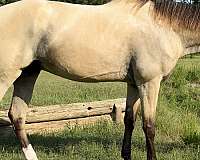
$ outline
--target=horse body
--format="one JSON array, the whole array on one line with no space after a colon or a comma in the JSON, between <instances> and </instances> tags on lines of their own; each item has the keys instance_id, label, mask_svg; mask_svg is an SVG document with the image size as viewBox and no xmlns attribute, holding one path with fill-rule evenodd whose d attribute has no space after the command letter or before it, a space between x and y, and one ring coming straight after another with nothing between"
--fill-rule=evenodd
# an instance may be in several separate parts
<instances>
[{"instance_id":1,"label":"horse body","mask_svg":"<svg viewBox=\"0 0 200 160\"><path fill-rule=\"evenodd\" d=\"M130 41L130 33L129 26L126 26L129 22L126 20L117 26L117 29L115 26L119 17L116 17L121 14L116 15L112 13L114 12L109 13L109 10L102 7L95 7L95 10L93 7L74 5L70 6L63 4L64 5L54 7L54 3L50 3L52 6L52 12L57 14L53 15L52 21L49 22L51 30L48 35L48 50L46 54L39 57L45 69L49 70L55 74L59 74L63 77L79 81L85 81L89 82L98 81L120 81L124 80L126 75L130 59L130 45L126 42ZM74 10L72 17L67 11L66 14L57 11L63 10ZM110 21L109 17L114 15L113 19ZM55 23L53 19L57 20L59 24ZM53 69L51 71L50 69L52 65ZM48 62L50 58L52 61Z\"/></svg>"},{"instance_id":2,"label":"horse body","mask_svg":"<svg viewBox=\"0 0 200 160\"><path fill-rule=\"evenodd\" d=\"M144 81L148 75L152 79L153 73L157 74L168 74L168 71L172 68L166 62L172 61L176 62L181 51L181 46L177 51L178 56L170 53L177 48L177 40L164 33L162 38L160 35L163 31L160 29L156 30L152 21L148 20L149 24L141 21L148 19L146 18L141 20L142 12L138 13L138 17L131 14L124 9L119 10L118 6L112 3L101 6L93 6L77 5L54 2L49 2L52 9L51 18L49 22L49 30L44 34L46 43L44 45L46 53L38 53L38 58L42 63L44 69L48 71L66 78L78 81L90 82L99 81L129 81L128 77L132 76L128 71L132 57L135 57L137 68L140 66L142 70L149 67L142 65L146 64L151 65L151 71L145 69L145 73L141 73L144 79ZM171 44L171 52L168 48L168 46L162 46L166 40ZM155 50L155 52L149 53L148 49ZM155 43L156 38L159 43L158 43L156 47ZM144 51L144 44L146 47L146 54ZM160 54L160 50L163 50L162 54ZM116 8L119 11L116 13ZM148 33L150 29L152 32ZM175 63L171 65L174 67ZM149 61L153 62L150 64Z\"/></svg>"},{"instance_id":3,"label":"horse body","mask_svg":"<svg viewBox=\"0 0 200 160\"><path fill-rule=\"evenodd\" d=\"M52 73L72 80L86 82L121 81L128 83L126 108L125 123L125 131L123 144L122 155L125 160L131 160L131 137L137 114L138 106L136 102L140 99L142 108L143 126L147 143L147 160L156 159L154 147L154 140L155 132L154 125L157 99L161 80L169 74L174 67L180 57L189 52L197 50L196 43L198 36L192 43L187 41L191 36L186 36L174 28L165 25L162 20L155 20L153 13L153 2L149 1L140 6L140 0L126 0L128 1L115 0L104 5L98 6L77 5L73 4L57 2L51 2L44 0L24 0L0 8L0 28L1 32L0 41L0 74L0 98L2 97L9 86L14 82L14 91L9 116L14 126L17 135L22 145L24 154L27 160L36 160L37 157L29 142L24 129L27 105L29 104L35 82L41 70L45 70Z\"/></svg>"},{"instance_id":4,"label":"horse body","mask_svg":"<svg viewBox=\"0 0 200 160\"><path fill-rule=\"evenodd\" d=\"M12 61L17 64L10 64L16 67L15 70L25 68L34 60L40 60L42 64L43 69L66 78L79 81L93 82L94 81L126 81L131 58L135 57L136 68L151 68L151 71L145 69L145 73L141 73L145 80L147 76L154 77L152 73L167 74L171 67L169 67L168 62L177 60L180 53L180 47L177 51L178 57L176 54L172 54L177 47L177 41L172 35L168 36L167 29L166 31L159 28L155 28L155 24L152 23L150 16L146 18L142 10L136 15L126 11L127 6L120 8L114 3L98 6L76 5L57 2L48 2L44 0L30 1L32 0L25 0L9 5L4 8L6 15L11 14L10 18L6 18L1 30L5 34L1 36L2 40L2 53L9 52L8 63L3 56L5 64L1 66L4 66ZM6 26L13 26L8 33ZM169 49L170 44L165 46L166 41L171 44L171 52ZM13 41L12 47L5 45ZM148 67L144 64L153 65ZM149 4L143 8L148 8ZM157 71L152 70L152 68L157 69ZM157 40L158 44L153 43ZM155 51L149 53L149 50ZM116 8L119 11L116 13Z\"/></svg>"}]
</instances>

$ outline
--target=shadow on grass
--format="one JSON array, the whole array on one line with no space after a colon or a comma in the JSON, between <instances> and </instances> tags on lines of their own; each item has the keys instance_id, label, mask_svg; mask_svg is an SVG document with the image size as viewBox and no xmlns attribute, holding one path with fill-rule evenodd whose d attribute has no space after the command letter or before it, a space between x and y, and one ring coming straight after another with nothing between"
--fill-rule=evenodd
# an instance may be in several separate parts
<instances>
[{"instance_id":1,"label":"shadow on grass","mask_svg":"<svg viewBox=\"0 0 200 160\"><path fill-rule=\"evenodd\" d=\"M106 137L102 137L99 135L93 135L87 134L86 136L85 132L83 135L74 133L76 134L75 135L66 133L62 134L62 132L60 135L52 134L47 135L43 135L35 134L30 136L29 138L34 147L45 153L53 152L58 154L66 151L66 149L70 150L70 147L75 147L79 148L82 142L89 145L94 143L98 145L103 145L104 148L108 148L112 145L116 145L119 151L120 152L122 144L122 135L117 135L114 139L113 137L109 138L111 136L110 135ZM180 149L188 148L187 144L190 144L194 142L199 142L200 138L199 136L195 137L194 136L192 137L187 137L185 140L185 144L177 142L172 143L160 142L156 144L157 152L162 153L166 153L170 152L175 149L182 150ZM7 138L0 138L0 150L4 149L3 150L9 153L13 153L13 151L18 152L20 151L20 146L15 136L14 135ZM137 149L143 152L146 152L145 147L144 138L142 135L139 137L134 137L133 142L132 148Z\"/></svg>"},{"instance_id":2,"label":"shadow on grass","mask_svg":"<svg viewBox=\"0 0 200 160\"><path fill-rule=\"evenodd\" d=\"M195 133L182 137L183 140L186 145L192 145L197 147L200 146L200 134L196 132L193 132Z\"/></svg>"},{"instance_id":3,"label":"shadow on grass","mask_svg":"<svg viewBox=\"0 0 200 160\"><path fill-rule=\"evenodd\" d=\"M84 135L85 136L77 135L72 136L69 132L69 135L66 134L56 135L51 134L47 135L34 134L28 137L34 147L36 148L40 148L43 152L48 152L50 151L58 153L63 152L61 151L66 149L65 148L69 146L73 146L77 147L83 142L84 142L89 145L90 144L95 143L98 145L103 145L105 148L114 143L117 141L117 146L121 146L121 139L116 138L115 140L110 140L104 137L97 136L93 135ZM13 134L12 136L6 137L0 137L0 150L4 149L3 150L9 153L13 153L13 151L17 151L21 148L17 139Z\"/></svg>"}]
</instances>

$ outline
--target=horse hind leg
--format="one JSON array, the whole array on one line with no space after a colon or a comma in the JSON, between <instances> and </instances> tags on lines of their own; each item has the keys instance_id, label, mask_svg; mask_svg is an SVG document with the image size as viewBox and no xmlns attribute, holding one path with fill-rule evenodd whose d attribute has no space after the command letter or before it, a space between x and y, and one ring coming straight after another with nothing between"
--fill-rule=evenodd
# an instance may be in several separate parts
<instances>
[{"instance_id":1,"label":"horse hind leg","mask_svg":"<svg viewBox=\"0 0 200 160\"><path fill-rule=\"evenodd\" d=\"M135 86L128 84L127 91L126 108L124 120L125 127L123 143L122 149L122 153L121 153L124 160L131 160L131 140L132 134L134 127L138 110L140 105L138 89Z\"/></svg>"},{"instance_id":2,"label":"horse hind leg","mask_svg":"<svg viewBox=\"0 0 200 160\"><path fill-rule=\"evenodd\" d=\"M14 89L12 101L10 109L8 114L11 121L13 125L16 135L19 140L21 144L24 155L27 160L37 160L37 158L36 154L28 140L25 130L25 126L26 112L31 99L34 86L35 83L38 76L40 72L40 68L37 63L33 62L32 64L22 71L22 73L18 79L14 82Z\"/></svg>"}]
</instances>

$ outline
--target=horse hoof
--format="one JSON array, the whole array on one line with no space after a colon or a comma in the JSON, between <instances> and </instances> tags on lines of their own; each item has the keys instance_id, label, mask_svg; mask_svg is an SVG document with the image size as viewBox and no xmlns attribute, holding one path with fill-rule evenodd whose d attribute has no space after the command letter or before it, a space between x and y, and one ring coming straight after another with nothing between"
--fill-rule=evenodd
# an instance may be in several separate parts
<instances>
[{"instance_id":1,"label":"horse hoof","mask_svg":"<svg viewBox=\"0 0 200 160\"><path fill-rule=\"evenodd\" d=\"M131 154L123 153L123 151L121 155L124 160L131 160Z\"/></svg>"},{"instance_id":2,"label":"horse hoof","mask_svg":"<svg viewBox=\"0 0 200 160\"><path fill-rule=\"evenodd\" d=\"M131 157L123 157L124 160L131 160Z\"/></svg>"}]
</instances>

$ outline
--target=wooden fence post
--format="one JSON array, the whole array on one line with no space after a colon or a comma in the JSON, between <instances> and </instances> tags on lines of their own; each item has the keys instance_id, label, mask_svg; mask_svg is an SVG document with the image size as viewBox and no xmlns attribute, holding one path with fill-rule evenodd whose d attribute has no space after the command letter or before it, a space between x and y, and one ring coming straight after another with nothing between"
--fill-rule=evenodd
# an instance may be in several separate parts
<instances>
[{"instance_id":1,"label":"wooden fence post","mask_svg":"<svg viewBox=\"0 0 200 160\"><path fill-rule=\"evenodd\" d=\"M114 103L112 115L112 119L116 124L120 124L122 121L122 107L119 105L116 106Z\"/></svg>"}]
</instances>

